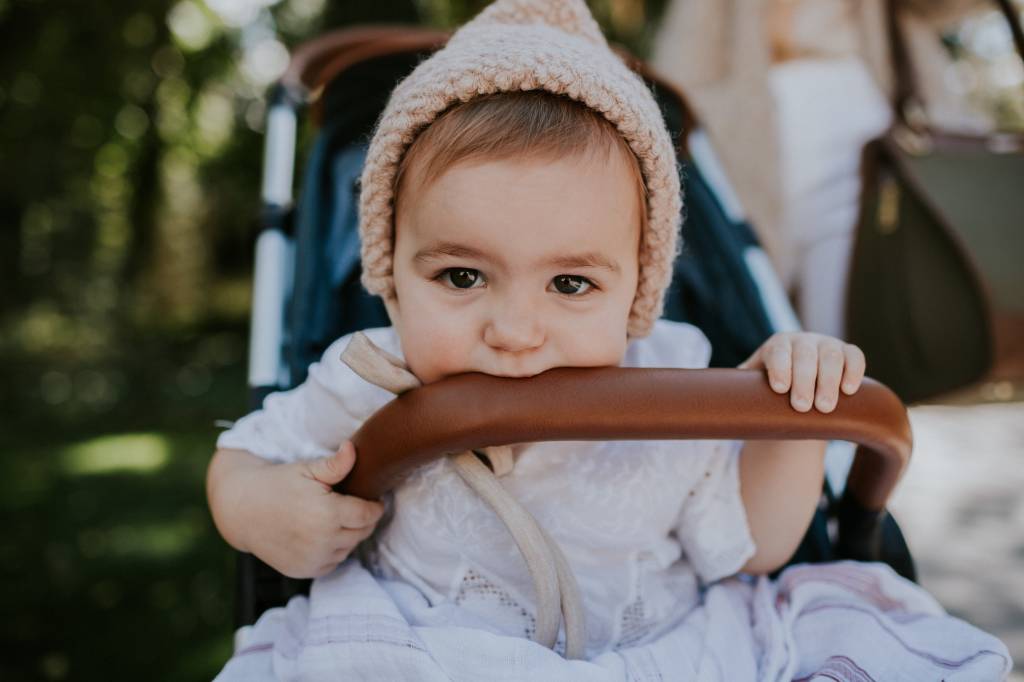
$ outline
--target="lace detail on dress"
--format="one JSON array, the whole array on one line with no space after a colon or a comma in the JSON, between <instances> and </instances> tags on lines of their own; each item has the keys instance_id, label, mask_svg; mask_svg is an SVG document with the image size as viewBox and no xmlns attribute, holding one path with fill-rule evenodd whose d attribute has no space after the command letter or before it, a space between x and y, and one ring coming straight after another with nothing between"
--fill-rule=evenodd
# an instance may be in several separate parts
<instances>
[{"instance_id":1,"label":"lace detail on dress","mask_svg":"<svg viewBox=\"0 0 1024 682\"><path fill-rule=\"evenodd\" d=\"M511 615L521 621L524 635L527 639L532 639L535 631L535 620L532 614L524 607L507 591L473 569L468 569L464 575L454 598L455 603L461 606L471 601L481 601L499 605L506 615Z\"/></svg>"},{"instance_id":2,"label":"lace detail on dress","mask_svg":"<svg viewBox=\"0 0 1024 682\"><path fill-rule=\"evenodd\" d=\"M650 623L645 616L645 606L642 596L638 596L636 600L623 610L621 620L621 633L616 648L623 648L628 647L642 640L650 631Z\"/></svg>"},{"instance_id":3,"label":"lace detail on dress","mask_svg":"<svg viewBox=\"0 0 1024 682\"><path fill-rule=\"evenodd\" d=\"M653 624L647 611L643 586L643 577L646 573L644 564L648 562L642 553L637 559L637 571L635 581L635 591L636 599L622 610L620 621L620 634L615 648L619 649L631 646L644 639L651 631Z\"/></svg>"}]
</instances>

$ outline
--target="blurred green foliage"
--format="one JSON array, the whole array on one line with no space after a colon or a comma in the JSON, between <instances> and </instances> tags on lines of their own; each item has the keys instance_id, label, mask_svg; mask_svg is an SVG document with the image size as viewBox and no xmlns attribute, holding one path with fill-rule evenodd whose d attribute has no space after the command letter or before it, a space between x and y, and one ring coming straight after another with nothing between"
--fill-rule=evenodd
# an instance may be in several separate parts
<instances>
[{"instance_id":1,"label":"blurred green foliage","mask_svg":"<svg viewBox=\"0 0 1024 682\"><path fill-rule=\"evenodd\" d=\"M464 21L487 3L480 0L394 0L370 3L327 3L323 0L147 0L131 3L0 0L0 64L0 272L5 273L0 293L0 353L25 368L26 380L0 385L0 406L19 414L37 407L46 413L100 414L123 397L116 372L125 352L145 338L179 336L212 322L244 324L258 193L265 90L287 62L287 48L332 27L371 22L421 22L447 27ZM598 0L593 6L612 36L641 50L650 37L649 7L640 0ZM103 379L76 377L83 367L92 367ZM50 379L42 384L38 378L44 367Z\"/></svg>"}]
</instances>

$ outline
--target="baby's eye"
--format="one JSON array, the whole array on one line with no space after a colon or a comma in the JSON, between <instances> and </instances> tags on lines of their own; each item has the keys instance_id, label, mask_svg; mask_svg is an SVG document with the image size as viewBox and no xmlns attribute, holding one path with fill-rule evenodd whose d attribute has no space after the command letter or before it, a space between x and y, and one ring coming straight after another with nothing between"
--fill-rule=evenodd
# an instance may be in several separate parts
<instances>
[{"instance_id":1,"label":"baby's eye","mask_svg":"<svg viewBox=\"0 0 1024 682\"><path fill-rule=\"evenodd\" d=\"M438 279L454 288L463 289L475 288L485 282L479 270L463 268L447 268L439 275Z\"/></svg>"},{"instance_id":2,"label":"baby's eye","mask_svg":"<svg viewBox=\"0 0 1024 682\"><path fill-rule=\"evenodd\" d=\"M560 275L553 278L552 283L557 291L560 293L572 296L578 296L584 294L592 288L593 284L585 277L573 275Z\"/></svg>"}]
</instances>

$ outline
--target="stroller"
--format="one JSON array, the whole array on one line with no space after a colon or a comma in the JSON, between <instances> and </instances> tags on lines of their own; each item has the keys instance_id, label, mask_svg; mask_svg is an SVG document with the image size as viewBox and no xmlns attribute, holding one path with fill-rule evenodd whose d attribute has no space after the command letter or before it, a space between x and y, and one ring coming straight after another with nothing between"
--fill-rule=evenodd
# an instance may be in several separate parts
<instances>
[{"instance_id":1,"label":"stroller","mask_svg":"<svg viewBox=\"0 0 1024 682\"><path fill-rule=\"evenodd\" d=\"M658 408L635 417L599 413L601 400L548 428L531 421L531 396L557 389L567 370L556 370L504 387L496 400L487 377L456 377L417 389L379 411L353 438L361 458L344 484L346 492L373 499L392 487L410 468L448 452L512 442L596 438L840 438L865 445L854 455L851 443L834 443L826 460L829 473L813 523L790 563L817 562L846 558L886 562L907 579L915 579L914 564L898 527L883 507L910 454L910 434L904 406L887 388L870 381L833 414L798 415L754 373L731 370L629 370L602 367L598 381L621 381L629 371L633 395L658 393ZM357 220L358 184L370 134L394 84L447 39L447 33L410 27L376 27L335 31L300 47L271 98L268 114L262 194L262 229L257 242L249 369L250 404L255 410L269 393L297 386L331 341L352 331L390 324L382 303L361 288ZM687 217L683 230L685 250L676 262L663 316L699 326L712 343L711 367L735 367L775 331L797 329L796 319L749 226L730 219L718 197L724 192L714 160L682 95L648 71L642 62L623 55L653 90L683 162ZM236 648L244 641L245 629L264 611L308 590L309 582L285 578L249 554L238 555ZM457 390L482 390L490 395L487 416L473 425L455 423L442 409L452 381L462 381ZM318 129L309 154L299 202L292 208L292 185L299 111L308 105ZM407 423L410 408L428 428L412 434L393 425Z\"/></svg>"}]
</instances>

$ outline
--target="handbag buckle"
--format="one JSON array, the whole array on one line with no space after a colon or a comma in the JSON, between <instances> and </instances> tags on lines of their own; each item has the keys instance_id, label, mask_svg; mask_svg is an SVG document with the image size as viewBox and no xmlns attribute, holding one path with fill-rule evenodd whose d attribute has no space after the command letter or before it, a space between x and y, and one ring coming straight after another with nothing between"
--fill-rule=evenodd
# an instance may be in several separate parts
<instances>
[{"instance_id":1,"label":"handbag buckle","mask_svg":"<svg viewBox=\"0 0 1024 682\"><path fill-rule=\"evenodd\" d=\"M934 147L934 143L931 136L927 133L916 130L906 125L898 125L893 128L892 135L893 139L903 152L912 156L922 156L930 154Z\"/></svg>"},{"instance_id":2,"label":"handbag buckle","mask_svg":"<svg viewBox=\"0 0 1024 682\"><path fill-rule=\"evenodd\" d=\"M887 175L880 182L877 210L877 229L880 234L887 235L894 233L899 226L900 200L900 185L894 177Z\"/></svg>"}]
</instances>

